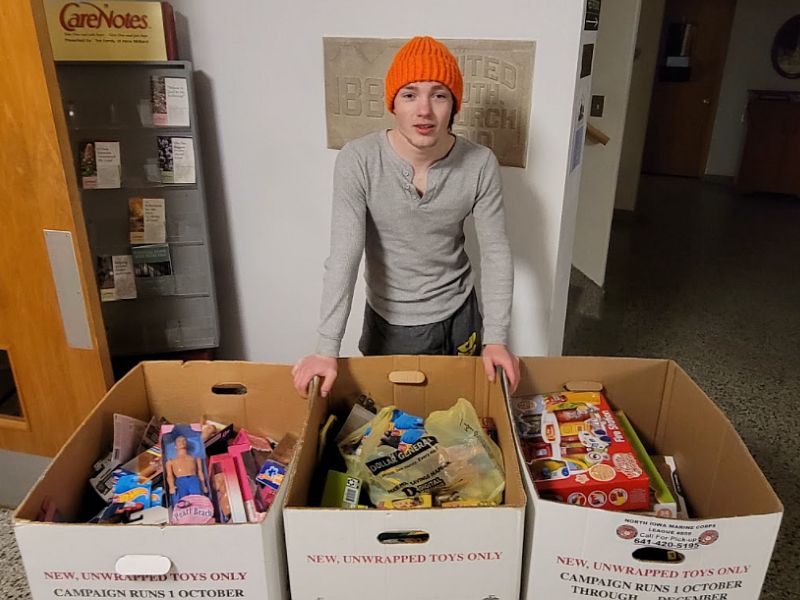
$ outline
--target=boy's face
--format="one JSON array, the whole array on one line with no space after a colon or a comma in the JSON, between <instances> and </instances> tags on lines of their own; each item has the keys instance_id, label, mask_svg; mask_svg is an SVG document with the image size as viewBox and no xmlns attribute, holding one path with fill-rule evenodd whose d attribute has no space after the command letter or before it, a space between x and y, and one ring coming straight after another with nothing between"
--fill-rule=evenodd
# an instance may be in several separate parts
<instances>
[{"instance_id":1,"label":"boy's face","mask_svg":"<svg viewBox=\"0 0 800 600\"><path fill-rule=\"evenodd\" d=\"M433 81L412 82L399 90L394 101L394 113L396 129L415 148L422 150L434 147L449 135L448 125L453 105L453 98L449 89L443 84Z\"/></svg>"}]
</instances>

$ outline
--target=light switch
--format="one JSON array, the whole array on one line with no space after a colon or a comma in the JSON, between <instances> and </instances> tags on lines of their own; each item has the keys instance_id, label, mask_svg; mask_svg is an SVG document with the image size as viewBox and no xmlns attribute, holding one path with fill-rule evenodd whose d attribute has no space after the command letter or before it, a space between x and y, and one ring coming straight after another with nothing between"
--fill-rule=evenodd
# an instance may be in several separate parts
<instances>
[{"instance_id":1,"label":"light switch","mask_svg":"<svg viewBox=\"0 0 800 600\"><path fill-rule=\"evenodd\" d=\"M600 95L593 95L591 102L590 116L597 117L602 117L604 108L604 96Z\"/></svg>"}]
</instances>

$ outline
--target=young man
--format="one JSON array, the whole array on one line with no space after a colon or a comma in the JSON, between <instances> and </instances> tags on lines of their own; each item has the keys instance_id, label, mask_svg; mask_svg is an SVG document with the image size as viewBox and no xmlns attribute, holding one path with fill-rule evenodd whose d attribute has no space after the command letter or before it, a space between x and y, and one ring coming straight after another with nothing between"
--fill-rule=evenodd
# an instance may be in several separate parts
<instances>
[{"instance_id":1,"label":"young man","mask_svg":"<svg viewBox=\"0 0 800 600\"><path fill-rule=\"evenodd\" d=\"M317 354L303 357L293 369L294 385L304 397L312 377L322 376L321 394L326 397L337 375L337 362L362 254L366 255L367 302L359 349L366 355L405 354L481 354L488 379L494 380L496 367L503 367L513 389L519 381L519 363L507 348L513 285L513 266L505 226L499 165L491 150L450 133L453 120L461 105L463 80L456 60L444 45L430 37L415 37L398 50L384 82L386 106L395 116L395 128L370 134L345 145L337 157L334 176L331 248L325 267ZM473 213L481 253L483 320L473 286L473 272L464 248L463 220Z\"/></svg>"}]
</instances>

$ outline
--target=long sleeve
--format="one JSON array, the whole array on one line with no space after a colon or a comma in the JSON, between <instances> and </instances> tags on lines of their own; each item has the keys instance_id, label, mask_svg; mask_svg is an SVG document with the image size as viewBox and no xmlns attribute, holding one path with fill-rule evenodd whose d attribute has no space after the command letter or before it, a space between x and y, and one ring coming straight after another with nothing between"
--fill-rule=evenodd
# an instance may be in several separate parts
<instances>
[{"instance_id":1,"label":"long sleeve","mask_svg":"<svg viewBox=\"0 0 800 600\"><path fill-rule=\"evenodd\" d=\"M325 264L318 334L317 353L335 357L339 355L341 343L351 308L356 280L361 259L364 252L366 225L366 178L358 156L352 149L345 146L337 156L334 173L330 244L330 252Z\"/></svg>"},{"instance_id":2,"label":"long sleeve","mask_svg":"<svg viewBox=\"0 0 800 600\"><path fill-rule=\"evenodd\" d=\"M490 152L478 183L478 191L473 210L476 231L480 248L481 266L481 295L483 307L483 321L484 325L483 344L507 344L510 325L513 290L513 264L509 241L507 236L499 164L494 154Z\"/></svg>"}]
</instances>

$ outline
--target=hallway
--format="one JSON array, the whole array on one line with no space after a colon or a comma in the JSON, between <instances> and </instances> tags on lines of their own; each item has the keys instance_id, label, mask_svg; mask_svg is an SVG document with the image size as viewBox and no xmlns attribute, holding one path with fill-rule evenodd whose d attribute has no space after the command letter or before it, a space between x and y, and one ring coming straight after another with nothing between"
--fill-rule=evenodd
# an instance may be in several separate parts
<instances>
[{"instance_id":1,"label":"hallway","mask_svg":"<svg viewBox=\"0 0 800 600\"><path fill-rule=\"evenodd\" d=\"M761 598L767 600L797 598L800 581L800 543L797 539L800 495L800 468L796 460L800 434L800 198L773 196L738 196L729 186L690 179L643 175L636 213L614 216L605 287L602 291L573 269L564 346L566 355L609 355L670 358L678 362L728 415L784 504L785 513L777 545Z\"/></svg>"}]
</instances>

